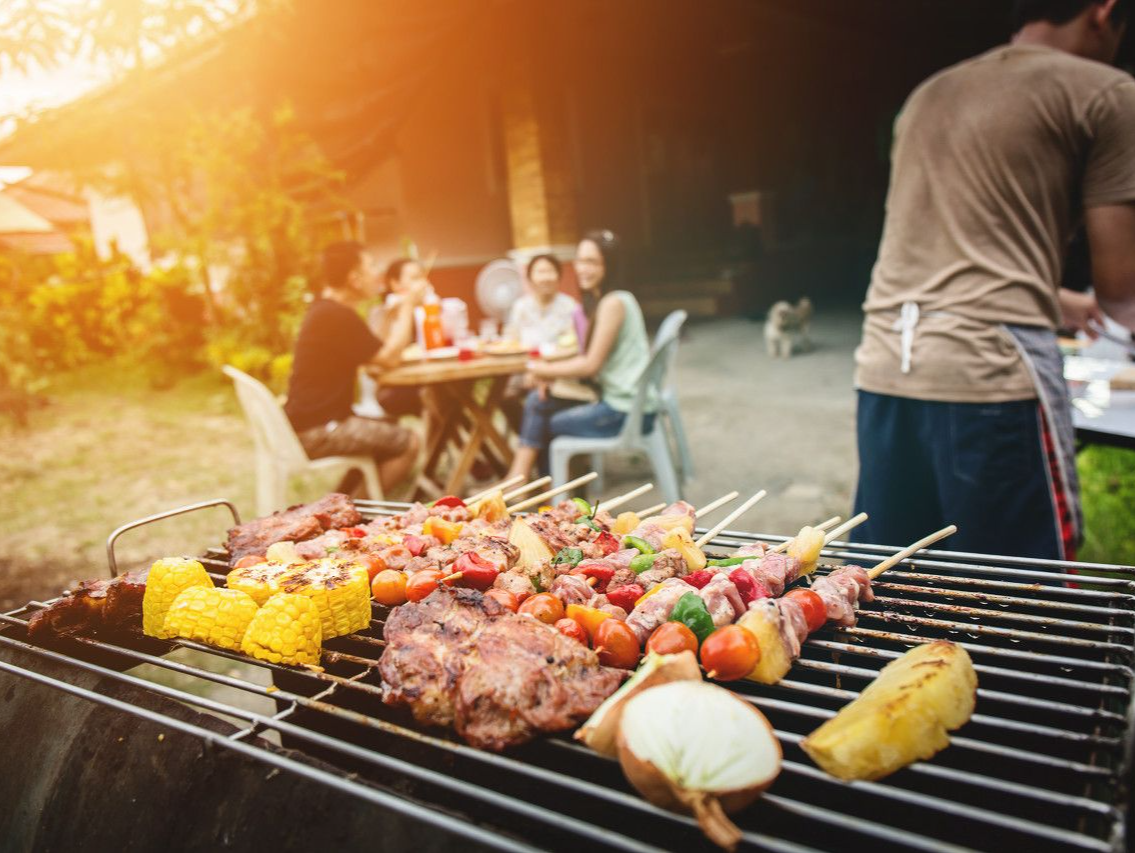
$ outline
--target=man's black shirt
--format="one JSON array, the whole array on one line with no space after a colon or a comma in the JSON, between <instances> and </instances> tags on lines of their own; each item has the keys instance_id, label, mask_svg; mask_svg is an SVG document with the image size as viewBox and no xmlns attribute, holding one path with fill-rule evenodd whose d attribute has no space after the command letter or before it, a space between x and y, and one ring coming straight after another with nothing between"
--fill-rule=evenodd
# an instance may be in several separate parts
<instances>
[{"instance_id":1,"label":"man's black shirt","mask_svg":"<svg viewBox=\"0 0 1135 853\"><path fill-rule=\"evenodd\" d=\"M296 342L293 365L285 410L294 428L299 432L335 420L342 420L352 413L357 369L361 364L370 360L379 350L381 343L355 311L333 300L317 298L307 311Z\"/></svg>"}]
</instances>

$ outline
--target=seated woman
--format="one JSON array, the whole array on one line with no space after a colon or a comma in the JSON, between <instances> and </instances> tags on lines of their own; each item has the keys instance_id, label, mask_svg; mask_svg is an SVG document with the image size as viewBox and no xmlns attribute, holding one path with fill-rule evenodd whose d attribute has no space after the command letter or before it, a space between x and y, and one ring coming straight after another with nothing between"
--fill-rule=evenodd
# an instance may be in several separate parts
<instances>
[{"instance_id":1,"label":"seated woman","mask_svg":"<svg viewBox=\"0 0 1135 853\"><path fill-rule=\"evenodd\" d=\"M517 340L530 349L537 349L545 345L555 345L569 337L574 340L576 336L574 319L578 304L574 299L561 291L562 267L558 259L548 254L539 254L530 260L527 267L528 291L513 304L503 333L506 339Z\"/></svg>"},{"instance_id":2,"label":"seated woman","mask_svg":"<svg viewBox=\"0 0 1135 853\"><path fill-rule=\"evenodd\" d=\"M621 430L636 393L638 380L649 359L649 345L641 308L633 295L623 290L605 291L610 282L618 280L619 240L611 231L589 232L578 245L575 268L584 299L584 311L590 322L584 350L579 356L560 361L532 363L528 370L538 386L526 399L520 434L520 443L509 474L529 476L533 465L538 463L542 473L547 471L547 449L555 436L614 437ZM599 401L588 404L556 398L548 393L548 384L558 379L593 379L599 388ZM646 414L644 428L651 428L654 415Z\"/></svg>"}]
</instances>

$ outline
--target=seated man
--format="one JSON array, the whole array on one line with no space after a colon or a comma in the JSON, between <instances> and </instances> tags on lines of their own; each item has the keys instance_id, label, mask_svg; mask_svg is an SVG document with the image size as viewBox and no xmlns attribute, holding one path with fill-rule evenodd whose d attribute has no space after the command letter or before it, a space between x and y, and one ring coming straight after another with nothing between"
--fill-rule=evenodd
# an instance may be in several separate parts
<instances>
[{"instance_id":1,"label":"seated man","mask_svg":"<svg viewBox=\"0 0 1135 853\"><path fill-rule=\"evenodd\" d=\"M420 443L416 434L387 419L359 417L351 413L358 367L367 363L389 368L400 364L402 351L413 338L413 310L425 296L427 285L418 281L408 290L387 323L384 341L373 335L356 308L381 291L382 283L375 271L375 261L358 242L343 242L328 246L323 253L323 289L307 310L297 341L285 410L306 452L313 458L341 455L370 455L376 460L383 489L389 490L408 477L418 457ZM349 477L340 488L348 492L355 480Z\"/></svg>"}]
</instances>

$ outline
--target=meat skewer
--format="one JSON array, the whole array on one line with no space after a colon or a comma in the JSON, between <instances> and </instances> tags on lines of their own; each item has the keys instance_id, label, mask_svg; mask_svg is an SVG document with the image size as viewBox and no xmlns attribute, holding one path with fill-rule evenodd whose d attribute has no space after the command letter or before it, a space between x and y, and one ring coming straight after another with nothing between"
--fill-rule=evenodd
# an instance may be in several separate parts
<instances>
[{"instance_id":1,"label":"meat skewer","mask_svg":"<svg viewBox=\"0 0 1135 853\"><path fill-rule=\"evenodd\" d=\"M700 548L710 541L730 524L767 495L767 491L762 489L748 499L739 507L731 513L697 540L695 544Z\"/></svg>"},{"instance_id":2,"label":"meat skewer","mask_svg":"<svg viewBox=\"0 0 1135 853\"><path fill-rule=\"evenodd\" d=\"M510 501L523 495L548 485L552 482L552 478L546 475L530 482L518 488L512 490L502 495L502 498L506 501Z\"/></svg>"},{"instance_id":3,"label":"meat skewer","mask_svg":"<svg viewBox=\"0 0 1135 853\"><path fill-rule=\"evenodd\" d=\"M815 529L824 531L840 522L841 516L836 516L814 525ZM771 553L782 553L787 551L791 546L794 540L788 539L771 549ZM856 521L854 525L850 523L856 519L853 519L842 526L842 530L850 529L850 526L855 526L861 522ZM866 520L866 514L862 513L863 519Z\"/></svg>"},{"instance_id":4,"label":"meat skewer","mask_svg":"<svg viewBox=\"0 0 1135 853\"><path fill-rule=\"evenodd\" d=\"M720 497L703 507L696 510L696 515L707 515L738 497L739 493L734 490Z\"/></svg>"},{"instance_id":5,"label":"meat skewer","mask_svg":"<svg viewBox=\"0 0 1135 853\"><path fill-rule=\"evenodd\" d=\"M630 501L639 496L648 492L654 488L654 483L646 483L622 495L607 501L602 504L603 508L609 512Z\"/></svg>"},{"instance_id":6,"label":"meat skewer","mask_svg":"<svg viewBox=\"0 0 1135 853\"><path fill-rule=\"evenodd\" d=\"M508 507L508 512L513 513L531 506L537 506L546 500L550 498L595 480L599 475L595 472L590 472L561 486L539 494L520 503Z\"/></svg>"},{"instance_id":7,"label":"meat skewer","mask_svg":"<svg viewBox=\"0 0 1135 853\"><path fill-rule=\"evenodd\" d=\"M664 502L660 502L636 513L643 520L663 510L668 504Z\"/></svg>"},{"instance_id":8,"label":"meat skewer","mask_svg":"<svg viewBox=\"0 0 1135 853\"><path fill-rule=\"evenodd\" d=\"M472 505L489 496L498 491L502 491L523 482L523 475L514 475L514 476L492 486L465 499L466 505Z\"/></svg>"}]
</instances>

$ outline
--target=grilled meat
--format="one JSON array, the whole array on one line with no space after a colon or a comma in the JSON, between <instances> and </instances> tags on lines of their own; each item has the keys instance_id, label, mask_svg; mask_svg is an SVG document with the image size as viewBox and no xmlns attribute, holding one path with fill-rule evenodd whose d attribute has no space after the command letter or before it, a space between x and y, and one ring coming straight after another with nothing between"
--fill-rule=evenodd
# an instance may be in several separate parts
<instances>
[{"instance_id":1,"label":"grilled meat","mask_svg":"<svg viewBox=\"0 0 1135 853\"><path fill-rule=\"evenodd\" d=\"M102 632L115 632L137 630L141 627L142 603L145 591L146 570L125 574L113 579L85 581L75 590L32 616L28 624L29 638L34 642L47 642L64 636L84 636Z\"/></svg>"},{"instance_id":2,"label":"grilled meat","mask_svg":"<svg viewBox=\"0 0 1135 853\"><path fill-rule=\"evenodd\" d=\"M626 673L599 666L595 653L531 617L514 615L495 601L473 590L441 588L422 601L397 607L388 618L383 632L387 645L378 667L384 682L384 701L391 705L408 705L418 722L435 725L453 725L471 745L496 750L528 741L538 733L565 730L586 719L603 700L618 687Z\"/></svg>"},{"instance_id":3,"label":"grilled meat","mask_svg":"<svg viewBox=\"0 0 1135 853\"><path fill-rule=\"evenodd\" d=\"M245 555L264 555L271 544L285 540L300 542L314 538L329 530L357 525L361 520L361 516L348 496L340 493L331 493L312 503L294 506L267 517L253 520L231 528L228 532L227 547L232 564Z\"/></svg>"},{"instance_id":4,"label":"grilled meat","mask_svg":"<svg viewBox=\"0 0 1135 853\"><path fill-rule=\"evenodd\" d=\"M871 601L874 597L870 579L865 570L857 566L844 566L815 581L812 587L813 592L817 593L824 602L827 619L841 627L850 627L855 625L857 620L856 612L860 601Z\"/></svg>"}]
</instances>

